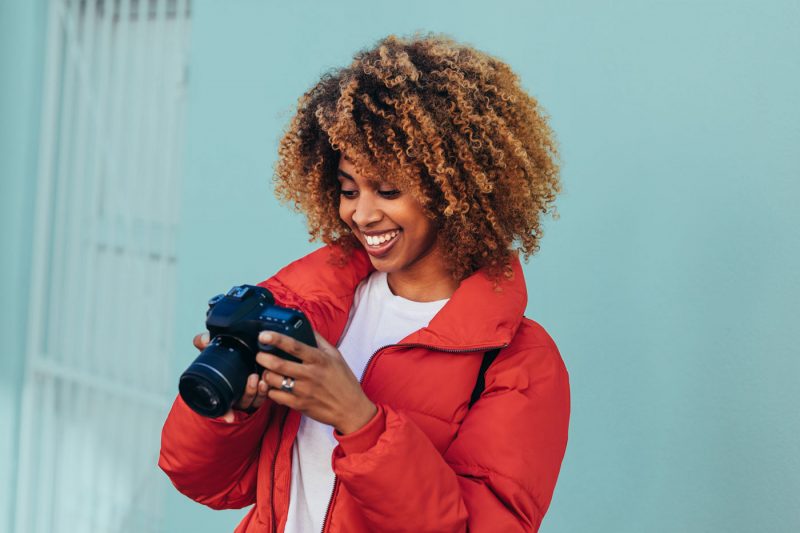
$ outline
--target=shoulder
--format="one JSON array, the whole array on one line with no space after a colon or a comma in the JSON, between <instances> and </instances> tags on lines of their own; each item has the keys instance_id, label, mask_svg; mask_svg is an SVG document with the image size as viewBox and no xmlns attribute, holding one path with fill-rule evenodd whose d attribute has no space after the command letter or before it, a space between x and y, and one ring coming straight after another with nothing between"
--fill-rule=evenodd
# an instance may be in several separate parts
<instances>
[{"instance_id":1,"label":"shoulder","mask_svg":"<svg viewBox=\"0 0 800 533\"><path fill-rule=\"evenodd\" d=\"M283 282L298 284L306 284L313 280L316 274L323 274L328 271L336 273L346 271L348 267L353 268L352 262L353 258L348 261L337 260L336 249L331 246L323 246L299 258L292 261L282 268L273 276L269 279L277 279Z\"/></svg>"},{"instance_id":2,"label":"shoulder","mask_svg":"<svg viewBox=\"0 0 800 533\"><path fill-rule=\"evenodd\" d=\"M273 276L264 281L260 285L270 288L281 286L287 288L303 298L338 297L352 293L355 287L370 272L370 264L363 254L355 252L350 256L343 259L340 251L332 246L324 246L290 263L279 271Z\"/></svg>"},{"instance_id":3,"label":"shoulder","mask_svg":"<svg viewBox=\"0 0 800 533\"><path fill-rule=\"evenodd\" d=\"M569 375L559 349L551 336L541 324L524 316L519 327L509 346L501 350L496 360L487 373L487 392L490 385L494 384L502 388L531 389L551 388L569 392Z\"/></svg>"},{"instance_id":4,"label":"shoulder","mask_svg":"<svg viewBox=\"0 0 800 533\"><path fill-rule=\"evenodd\" d=\"M508 494L524 494L537 498L539 517L546 511L565 451L569 432L570 404L569 376L556 344L544 328L533 320L524 318L508 347L502 350L495 361L486 371L486 386L482 395L465 418L457 438L448 451L447 460L463 475L488 479L495 485L510 483L507 487Z\"/></svg>"}]
</instances>

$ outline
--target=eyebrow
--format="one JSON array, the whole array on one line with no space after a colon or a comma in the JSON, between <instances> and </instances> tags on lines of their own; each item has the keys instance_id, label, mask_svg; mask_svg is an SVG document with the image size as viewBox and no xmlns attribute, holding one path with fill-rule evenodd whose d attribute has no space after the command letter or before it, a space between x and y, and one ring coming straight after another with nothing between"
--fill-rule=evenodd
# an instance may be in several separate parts
<instances>
[{"instance_id":1,"label":"eyebrow","mask_svg":"<svg viewBox=\"0 0 800 533\"><path fill-rule=\"evenodd\" d=\"M341 169L337 169L337 177L341 177L352 181L355 183L356 181L354 177ZM371 186L375 188L379 187L381 182L377 180L370 180L372 179L366 181Z\"/></svg>"},{"instance_id":2,"label":"eyebrow","mask_svg":"<svg viewBox=\"0 0 800 533\"><path fill-rule=\"evenodd\" d=\"M355 181L355 180L352 176L340 169L337 169L337 173L343 177L350 180Z\"/></svg>"}]
</instances>

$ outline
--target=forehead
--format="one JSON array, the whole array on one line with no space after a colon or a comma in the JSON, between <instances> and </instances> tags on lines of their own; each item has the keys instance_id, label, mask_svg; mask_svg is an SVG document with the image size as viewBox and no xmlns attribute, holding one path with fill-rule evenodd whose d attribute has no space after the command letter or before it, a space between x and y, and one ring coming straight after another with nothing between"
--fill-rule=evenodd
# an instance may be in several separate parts
<instances>
[{"instance_id":1,"label":"forehead","mask_svg":"<svg viewBox=\"0 0 800 533\"><path fill-rule=\"evenodd\" d=\"M351 176L356 177L361 177L360 173L353 162L344 155L341 155L339 159L338 169Z\"/></svg>"},{"instance_id":2,"label":"forehead","mask_svg":"<svg viewBox=\"0 0 800 533\"><path fill-rule=\"evenodd\" d=\"M401 169L386 169L372 166L370 162L360 161L366 164L367 168L358 169L353 159L348 157L345 153L341 153L338 162L337 180L342 184L347 183L354 183L359 187L371 187L375 189L388 186L394 189L410 192L420 202L424 203L428 201L422 191L421 186L422 179L418 170L412 166Z\"/></svg>"},{"instance_id":3,"label":"forehead","mask_svg":"<svg viewBox=\"0 0 800 533\"><path fill-rule=\"evenodd\" d=\"M358 170L354 163L344 155L342 155L339 160L337 172L337 177L341 180L354 180L359 183L378 184L387 181L386 177L379 172L371 170L362 172Z\"/></svg>"}]
</instances>

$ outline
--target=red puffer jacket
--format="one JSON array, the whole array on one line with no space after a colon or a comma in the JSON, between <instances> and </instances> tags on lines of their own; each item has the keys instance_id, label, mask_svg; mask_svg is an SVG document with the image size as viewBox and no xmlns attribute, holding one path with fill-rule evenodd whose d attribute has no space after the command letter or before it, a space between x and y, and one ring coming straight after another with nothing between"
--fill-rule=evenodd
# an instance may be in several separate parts
<instances>
[{"instance_id":1,"label":"red puffer jacket","mask_svg":"<svg viewBox=\"0 0 800 533\"><path fill-rule=\"evenodd\" d=\"M327 532L496 532L537 531L549 506L567 444L570 403L568 374L554 341L538 323L523 317L527 296L521 265L515 260L513 280L502 283L502 291L495 291L491 281L481 273L467 277L430 324L395 344L374 352L361 378L364 392L378 407L378 414L360 430L345 436L335 434L338 441L331 462L336 477L323 530ZM235 532L275 532L284 530L289 504L292 445L298 430L301 413L267 400L253 415L237 411L234 423L197 416L178 396L164 425L159 465L181 493L214 509L239 508L255 504ZM344 331L357 284L373 270L366 254L360 250L344 269L328 263L331 250L325 247L291 264L262 284L272 292L278 304L302 309L318 332L335 345ZM485 391L471 409L467 408L485 350L504 348L485 374Z\"/></svg>"}]
</instances>

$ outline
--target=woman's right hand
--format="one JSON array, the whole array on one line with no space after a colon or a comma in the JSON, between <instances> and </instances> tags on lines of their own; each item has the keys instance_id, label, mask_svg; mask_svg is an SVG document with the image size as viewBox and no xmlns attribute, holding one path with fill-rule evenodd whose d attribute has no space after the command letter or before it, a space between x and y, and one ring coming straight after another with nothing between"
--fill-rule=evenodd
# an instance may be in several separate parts
<instances>
[{"instance_id":1,"label":"woman's right hand","mask_svg":"<svg viewBox=\"0 0 800 533\"><path fill-rule=\"evenodd\" d=\"M249 412L253 412L264 402L267 397L267 392L268 388L266 378L266 369L260 379L257 373L253 373L248 376L245 390L241 398L222 417L226 422L231 423L235 420L233 409ZM201 351L205 349L210 342L210 338L208 333L197 334L193 339L193 343L196 348Z\"/></svg>"}]
</instances>

